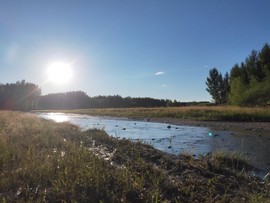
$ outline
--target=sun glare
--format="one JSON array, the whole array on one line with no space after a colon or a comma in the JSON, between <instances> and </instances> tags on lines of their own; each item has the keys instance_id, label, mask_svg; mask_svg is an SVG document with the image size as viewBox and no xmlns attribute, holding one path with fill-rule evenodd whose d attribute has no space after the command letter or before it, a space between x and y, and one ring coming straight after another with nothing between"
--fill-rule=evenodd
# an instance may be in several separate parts
<instances>
[{"instance_id":1,"label":"sun glare","mask_svg":"<svg viewBox=\"0 0 270 203\"><path fill-rule=\"evenodd\" d=\"M48 71L48 77L49 81L60 84L68 82L71 78L72 77L72 73L71 64L62 62L54 62L48 66L47 73Z\"/></svg>"}]
</instances>

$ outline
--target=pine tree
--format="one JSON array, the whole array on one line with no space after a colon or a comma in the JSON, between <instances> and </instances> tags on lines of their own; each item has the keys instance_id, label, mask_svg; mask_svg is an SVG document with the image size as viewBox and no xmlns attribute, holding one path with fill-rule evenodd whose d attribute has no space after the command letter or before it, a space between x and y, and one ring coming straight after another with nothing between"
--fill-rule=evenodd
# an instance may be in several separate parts
<instances>
[{"instance_id":1,"label":"pine tree","mask_svg":"<svg viewBox=\"0 0 270 203\"><path fill-rule=\"evenodd\" d=\"M223 104L227 104L229 101L229 94L230 90L229 79L229 75L227 71L225 75L222 79L221 94L221 103Z\"/></svg>"},{"instance_id":2,"label":"pine tree","mask_svg":"<svg viewBox=\"0 0 270 203\"><path fill-rule=\"evenodd\" d=\"M206 83L207 87L206 90L209 92L216 104L223 104L227 102L228 90L228 81L229 79L227 74L225 81L223 78L221 72L220 74L216 68L214 68L209 71L209 77L207 77L207 79Z\"/></svg>"}]
</instances>

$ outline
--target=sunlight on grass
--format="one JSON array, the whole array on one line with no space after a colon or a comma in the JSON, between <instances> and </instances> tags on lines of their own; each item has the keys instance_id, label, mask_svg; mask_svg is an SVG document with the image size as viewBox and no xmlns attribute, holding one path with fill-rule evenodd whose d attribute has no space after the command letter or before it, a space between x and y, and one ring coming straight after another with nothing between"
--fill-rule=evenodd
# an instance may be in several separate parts
<instances>
[{"instance_id":1,"label":"sunlight on grass","mask_svg":"<svg viewBox=\"0 0 270 203\"><path fill-rule=\"evenodd\" d=\"M232 201L237 202L244 200L256 200L264 201L269 200L269 186L261 183L259 179L249 176L247 168L234 164L239 163L239 158L229 155L229 161L222 155L217 155L195 159L189 155L182 155L175 157L165 154L149 146L139 142L132 142L126 139L119 139L108 136L105 132L97 129L82 131L76 126L66 123L57 123L39 118L26 113L3 111L0 115L0 198L2 202L194 202L198 201L203 202L217 202Z\"/></svg>"}]
</instances>

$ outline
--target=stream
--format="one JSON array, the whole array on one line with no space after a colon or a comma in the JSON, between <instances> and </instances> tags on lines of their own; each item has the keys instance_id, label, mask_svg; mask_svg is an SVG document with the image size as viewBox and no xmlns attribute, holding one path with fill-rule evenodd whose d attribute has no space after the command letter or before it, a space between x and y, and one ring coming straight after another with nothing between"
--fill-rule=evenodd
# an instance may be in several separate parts
<instances>
[{"instance_id":1,"label":"stream","mask_svg":"<svg viewBox=\"0 0 270 203\"><path fill-rule=\"evenodd\" d=\"M53 120L57 122L69 122L78 126L85 130L93 128L105 130L110 136L129 139L132 140L139 140L147 144L151 145L155 148L165 152L177 155L180 153L187 153L197 157L217 150L234 151L240 152L254 166L265 171L270 171L270 135L262 133L258 134L255 132L231 131L224 130L220 131L206 127L202 127L183 125L175 125L144 121L136 121L122 118L108 117L99 117L86 115L59 113L34 113L40 117Z\"/></svg>"}]
</instances>

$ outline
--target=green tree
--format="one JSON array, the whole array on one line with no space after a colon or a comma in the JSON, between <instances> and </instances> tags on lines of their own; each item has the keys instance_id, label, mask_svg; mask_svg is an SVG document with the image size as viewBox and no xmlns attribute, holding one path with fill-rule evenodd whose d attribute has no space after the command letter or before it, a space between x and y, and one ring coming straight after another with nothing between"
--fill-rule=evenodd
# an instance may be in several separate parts
<instances>
[{"instance_id":1,"label":"green tree","mask_svg":"<svg viewBox=\"0 0 270 203\"><path fill-rule=\"evenodd\" d=\"M244 104L244 94L247 88L247 87L241 78L242 77L238 77L233 79L232 79L230 83L230 91L229 98L230 104L235 105L236 105L240 106Z\"/></svg>"},{"instance_id":2,"label":"green tree","mask_svg":"<svg viewBox=\"0 0 270 203\"><path fill-rule=\"evenodd\" d=\"M36 85L32 83L25 82L25 80L21 80L23 81L18 81L15 83L0 84L0 109L19 110L29 110L34 109L38 106L37 105L41 92L40 88Z\"/></svg>"},{"instance_id":3,"label":"green tree","mask_svg":"<svg viewBox=\"0 0 270 203\"><path fill-rule=\"evenodd\" d=\"M229 84L229 78L227 73L224 79L222 75L222 74L218 72L219 71L215 68L214 68L209 71L209 78L208 76L206 82L207 88L205 89L209 92L216 104L222 104L227 103L228 98Z\"/></svg>"},{"instance_id":4,"label":"green tree","mask_svg":"<svg viewBox=\"0 0 270 203\"><path fill-rule=\"evenodd\" d=\"M266 43L263 47L258 55L260 64L263 70L264 75L268 77L270 76L270 46Z\"/></svg>"},{"instance_id":5,"label":"green tree","mask_svg":"<svg viewBox=\"0 0 270 203\"><path fill-rule=\"evenodd\" d=\"M238 64L235 64L230 71L230 79L232 80L236 78L241 76L241 70Z\"/></svg>"},{"instance_id":6,"label":"green tree","mask_svg":"<svg viewBox=\"0 0 270 203\"><path fill-rule=\"evenodd\" d=\"M230 87L229 102L234 105L248 106L263 105L269 104L270 100L270 48L268 44L265 44L259 53L253 49L249 56L245 60L245 62L242 62L240 66L237 64L232 67L230 74Z\"/></svg>"},{"instance_id":7,"label":"green tree","mask_svg":"<svg viewBox=\"0 0 270 203\"><path fill-rule=\"evenodd\" d=\"M262 81L264 78L263 70L261 64L259 60L258 52L254 50L252 50L251 54L246 58L245 63L246 70L247 72L248 80L250 83L250 80L254 78L257 81Z\"/></svg>"},{"instance_id":8,"label":"green tree","mask_svg":"<svg viewBox=\"0 0 270 203\"><path fill-rule=\"evenodd\" d=\"M226 72L225 76L222 79L221 94L221 101L222 99L221 103L223 104L227 104L229 101L229 94L230 90L229 79L229 74Z\"/></svg>"}]
</instances>

